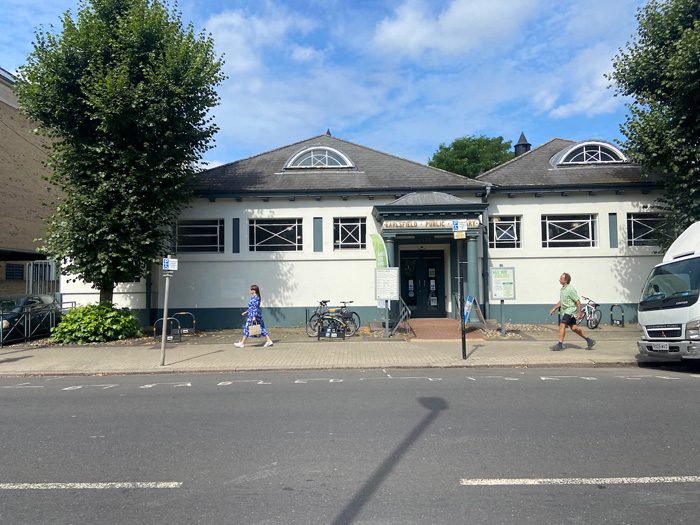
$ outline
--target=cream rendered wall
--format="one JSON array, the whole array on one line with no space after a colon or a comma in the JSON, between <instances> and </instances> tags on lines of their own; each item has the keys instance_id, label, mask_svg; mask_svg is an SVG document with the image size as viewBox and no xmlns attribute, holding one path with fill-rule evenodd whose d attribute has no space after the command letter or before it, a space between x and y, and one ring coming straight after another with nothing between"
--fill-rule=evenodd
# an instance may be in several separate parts
<instances>
[{"instance_id":1,"label":"cream rendered wall","mask_svg":"<svg viewBox=\"0 0 700 525\"><path fill-rule=\"evenodd\" d=\"M91 285L79 280L74 281L74 276L61 276L61 291L63 303L75 303L76 307L88 304L97 304L99 301L99 290L91 288ZM113 300L114 305L118 307L128 307L134 309L146 309L146 289L145 278L137 282L119 284L115 289Z\"/></svg>"},{"instance_id":2,"label":"cream rendered wall","mask_svg":"<svg viewBox=\"0 0 700 525\"><path fill-rule=\"evenodd\" d=\"M314 199L271 199L268 203L256 198L237 203L234 199L221 199L214 202L199 198L181 214L181 218L204 219L224 219L224 253L200 254L172 254L180 264L170 283L169 306L180 308L216 308L245 307L249 299L249 285L258 283L266 307L314 307L321 299L328 299L335 304L342 300L353 300L355 306L377 306L374 294L374 276L375 258L369 235L377 232L377 225L372 215L373 206L394 200L358 198L346 200L330 197L319 202ZM248 218L303 218L303 250L299 252L249 252L248 247ZM365 217L367 221L367 248L362 250L333 250L333 220L337 217ZM116 286L114 297L115 306L139 309L146 308L146 286L144 279L137 283L126 283ZM61 286L64 301L80 305L99 302L99 293L88 284L63 276ZM160 261L154 264L153 282L154 307L162 308L164 283ZM314 217L323 217L323 252L314 252ZM233 253L232 218L240 219L240 253Z\"/></svg>"},{"instance_id":3,"label":"cream rendered wall","mask_svg":"<svg viewBox=\"0 0 700 525\"><path fill-rule=\"evenodd\" d=\"M490 217L497 215L521 215L522 248L516 249L489 248L489 266L511 266L515 268L516 286L516 300L506 302L510 304L556 304L560 287L557 279L564 271L572 275L572 284L580 295L584 295L600 303L637 303L645 280L654 265L661 261L661 255L655 254L655 247L627 247L627 214L647 211L643 206L653 203L654 194L645 195L639 194L599 194L594 197L576 194L565 197L557 195L529 196L520 196L510 199L503 195L493 195L488 212ZM597 218L597 246L590 248L543 248L541 236L541 215L595 214ZM609 213L617 213L618 246L610 248Z\"/></svg>"},{"instance_id":4,"label":"cream rendered wall","mask_svg":"<svg viewBox=\"0 0 700 525\"><path fill-rule=\"evenodd\" d=\"M182 214L182 218L211 218L224 219L225 247L223 254L176 254L180 265L171 282L169 303L180 308L214 308L245 307L250 297L249 286L255 284L259 285L265 307L315 307L321 299L329 299L334 305L343 300L353 300L356 307L376 305L374 294L374 276L375 258L369 235L377 232L377 225L372 215L373 206L391 201L384 199L370 200L365 197L344 201L339 198L329 197L322 200L298 198L294 201L271 198L269 202L263 202L259 199L244 199L241 203L231 199L221 199L212 203L204 199L198 200ZM303 250L298 252L249 252L248 220L252 218L302 218ZM367 247L362 250L333 250L333 219L339 217L365 217L367 224ZM323 252L314 252L314 217L323 217ZM240 253L232 253L233 244L231 228L234 217L240 219ZM158 307L162 307L162 294L158 294Z\"/></svg>"}]
</instances>

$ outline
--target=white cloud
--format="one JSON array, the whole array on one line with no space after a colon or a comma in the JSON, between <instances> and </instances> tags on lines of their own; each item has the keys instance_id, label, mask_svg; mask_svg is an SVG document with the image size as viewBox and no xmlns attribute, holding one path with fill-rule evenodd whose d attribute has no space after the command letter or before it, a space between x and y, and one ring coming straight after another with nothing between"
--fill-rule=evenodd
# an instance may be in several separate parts
<instances>
[{"instance_id":1,"label":"white cloud","mask_svg":"<svg viewBox=\"0 0 700 525\"><path fill-rule=\"evenodd\" d=\"M293 46L291 56L292 60L299 62L307 62L315 60L323 59L323 52L320 51L312 47L304 46Z\"/></svg>"},{"instance_id":2,"label":"white cloud","mask_svg":"<svg viewBox=\"0 0 700 525\"><path fill-rule=\"evenodd\" d=\"M430 12L429 6L421 0L407 0L396 9L393 17L386 18L377 25L374 40L375 45L385 52L408 56L415 59L427 52L450 55L488 46L500 47L509 45L520 38L520 26L533 12L538 0L520 0L516 5L510 0L453 0L446 9L436 15Z\"/></svg>"},{"instance_id":3,"label":"white cloud","mask_svg":"<svg viewBox=\"0 0 700 525\"><path fill-rule=\"evenodd\" d=\"M539 111L549 111L554 107L559 96L556 90L550 84L533 93L532 102Z\"/></svg>"},{"instance_id":4,"label":"white cloud","mask_svg":"<svg viewBox=\"0 0 700 525\"><path fill-rule=\"evenodd\" d=\"M288 41L291 33L308 31L313 25L310 21L300 15L290 14L280 7L268 2L265 6L265 12L261 15L247 15L243 10L229 11L213 16L207 21L206 26L213 36L218 52L225 55L225 69L228 74L237 74L253 72L258 72L265 64L262 55L267 48L283 48Z\"/></svg>"},{"instance_id":5,"label":"white cloud","mask_svg":"<svg viewBox=\"0 0 700 525\"><path fill-rule=\"evenodd\" d=\"M583 114L587 116L609 113L615 110L622 102L614 97L614 92L606 87L611 83L603 75L612 71L611 60L617 50L609 48L606 44L599 44L580 53L568 64L558 71L559 75L563 82L563 89L569 92L568 101L551 109L549 115L556 118L564 118L579 114Z\"/></svg>"}]
</instances>

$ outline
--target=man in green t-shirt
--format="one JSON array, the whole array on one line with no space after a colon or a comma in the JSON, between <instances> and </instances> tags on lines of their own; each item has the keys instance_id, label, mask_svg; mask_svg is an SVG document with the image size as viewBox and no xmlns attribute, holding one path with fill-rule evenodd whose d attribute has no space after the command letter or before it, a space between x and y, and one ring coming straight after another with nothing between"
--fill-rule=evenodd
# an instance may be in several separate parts
<instances>
[{"instance_id":1,"label":"man in green t-shirt","mask_svg":"<svg viewBox=\"0 0 700 525\"><path fill-rule=\"evenodd\" d=\"M567 325L575 333L586 340L588 350L592 349L596 342L585 335L582 330L578 327L577 320L581 318L581 306L580 299L575 289L570 285L571 277L568 273L564 273L559 277L559 282L562 286L560 293L560 301L550 311L551 316L557 309L561 307L561 317L559 327L559 339L557 344L550 347L554 351L559 351L563 350L563 343L565 336Z\"/></svg>"}]
</instances>

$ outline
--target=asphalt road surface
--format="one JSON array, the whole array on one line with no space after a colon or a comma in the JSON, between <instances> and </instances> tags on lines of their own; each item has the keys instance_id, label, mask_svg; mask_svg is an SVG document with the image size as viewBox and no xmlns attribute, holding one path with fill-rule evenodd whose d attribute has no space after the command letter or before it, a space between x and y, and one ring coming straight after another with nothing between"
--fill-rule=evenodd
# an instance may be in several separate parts
<instances>
[{"instance_id":1,"label":"asphalt road surface","mask_svg":"<svg viewBox=\"0 0 700 525\"><path fill-rule=\"evenodd\" d=\"M696 523L700 514L700 420L696 404L700 394L700 373L660 369L384 370L0 379L0 524L380 524L599 524Z\"/></svg>"}]
</instances>

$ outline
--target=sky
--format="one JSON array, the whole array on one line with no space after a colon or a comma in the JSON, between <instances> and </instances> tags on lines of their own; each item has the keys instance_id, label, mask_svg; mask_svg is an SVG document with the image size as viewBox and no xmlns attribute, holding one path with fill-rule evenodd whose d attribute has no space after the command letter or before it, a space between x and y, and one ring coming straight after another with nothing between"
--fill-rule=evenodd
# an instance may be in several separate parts
<instances>
[{"instance_id":1,"label":"sky","mask_svg":"<svg viewBox=\"0 0 700 525\"><path fill-rule=\"evenodd\" d=\"M214 148L203 159L213 167L320 135L329 130L333 136L421 163L427 163L442 143L448 144L458 137L486 135L517 143L522 131L534 148L554 137L579 141L589 139L620 140L629 101L617 95L604 75L611 72L613 59L637 31L636 12L646 1L630 0L183 0L177 3L184 23L192 23L196 31L211 33L218 53L224 56L227 80L218 88L222 103L211 111L219 130ZM68 10L75 14L80 6L76 0L3 0L0 10L0 67L12 72L25 61L32 49L35 27L61 29L60 16Z\"/></svg>"}]
</instances>

